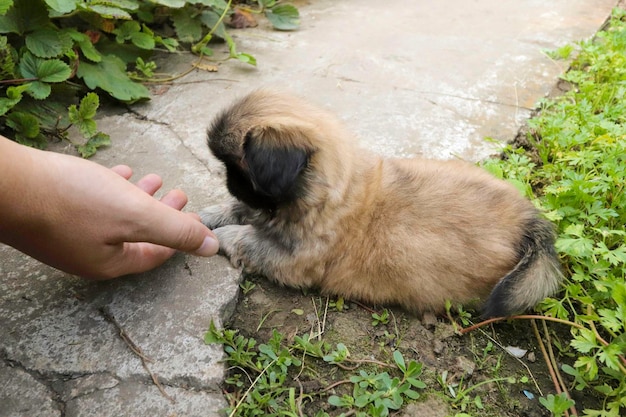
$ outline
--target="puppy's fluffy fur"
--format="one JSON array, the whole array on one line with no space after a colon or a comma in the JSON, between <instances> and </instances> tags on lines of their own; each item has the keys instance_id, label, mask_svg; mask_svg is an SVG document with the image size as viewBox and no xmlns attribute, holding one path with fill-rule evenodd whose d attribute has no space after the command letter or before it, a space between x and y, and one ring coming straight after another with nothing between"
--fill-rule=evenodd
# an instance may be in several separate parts
<instances>
[{"instance_id":1,"label":"puppy's fluffy fur","mask_svg":"<svg viewBox=\"0 0 626 417\"><path fill-rule=\"evenodd\" d=\"M322 292L374 304L398 304L413 312L442 311L446 300L463 303L481 300L484 316L508 315L528 309L557 290L562 273L553 245L553 228L515 188L470 164L458 161L438 161L423 159L384 159L358 147L354 139L332 115L297 98L269 91L256 91L243 98L216 117L208 133L210 150L225 164L228 189L235 198L231 203L209 207L200 213L204 223L214 231L220 240L221 250L235 264L291 287L319 287Z\"/></svg>"}]
</instances>

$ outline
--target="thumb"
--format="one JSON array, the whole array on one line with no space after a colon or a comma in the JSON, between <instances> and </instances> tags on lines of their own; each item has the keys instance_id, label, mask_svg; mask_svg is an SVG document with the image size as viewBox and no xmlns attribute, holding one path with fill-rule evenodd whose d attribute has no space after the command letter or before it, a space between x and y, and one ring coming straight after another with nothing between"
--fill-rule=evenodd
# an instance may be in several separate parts
<instances>
[{"instance_id":1,"label":"thumb","mask_svg":"<svg viewBox=\"0 0 626 417\"><path fill-rule=\"evenodd\" d=\"M218 252L219 246L218 240L211 230L199 221L196 217L191 214L187 214L175 211L175 214L180 215L181 219L178 225L174 224L171 233L171 238L170 243L165 242L160 244L182 251L205 257L212 256ZM164 233L165 237L168 234Z\"/></svg>"},{"instance_id":2,"label":"thumb","mask_svg":"<svg viewBox=\"0 0 626 417\"><path fill-rule=\"evenodd\" d=\"M150 210L150 217L147 221L143 231L142 236L137 236L136 241L142 241L164 246L196 255L206 257L215 255L218 252L219 246L218 240L211 230L201 223L197 215L189 213L184 213L166 205L160 203L155 201L158 206Z\"/></svg>"}]
</instances>

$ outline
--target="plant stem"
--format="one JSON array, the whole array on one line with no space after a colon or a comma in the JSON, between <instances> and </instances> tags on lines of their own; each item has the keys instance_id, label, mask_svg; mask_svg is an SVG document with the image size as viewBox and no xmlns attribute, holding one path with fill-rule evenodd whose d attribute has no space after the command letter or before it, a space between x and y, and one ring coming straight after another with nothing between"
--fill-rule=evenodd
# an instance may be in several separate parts
<instances>
[{"instance_id":1,"label":"plant stem","mask_svg":"<svg viewBox=\"0 0 626 417\"><path fill-rule=\"evenodd\" d=\"M256 384L260 378L277 360L278 359L274 359L273 361L268 364L256 378L238 402L229 415L229 417L231 417L235 416L238 409L246 398L252 389Z\"/></svg>"},{"instance_id":2,"label":"plant stem","mask_svg":"<svg viewBox=\"0 0 626 417\"><path fill-rule=\"evenodd\" d=\"M219 26L223 21L227 13L231 7L232 0L228 0L228 2L224 10L216 23L202 40L196 44L192 46L192 52L198 53L202 47L207 45L212 38L213 33L216 31Z\"/></svg>"},{"instance_id":3,"label":"plant stem","mask_svg":"<svg viewBox=\"0 0 626 417\"><path fill-rule=\"evenodd\" d=\"M515 315L517 316L503 317L497 317L482 321L466 328L461 328L459 331L460 334L465 334L485 325L492 323L506 320L525 319L536 319L556 322L580 329L586 329L586 327L577 323L562 319L552 317L536 315Z\"/></svg>"}]
</instances>

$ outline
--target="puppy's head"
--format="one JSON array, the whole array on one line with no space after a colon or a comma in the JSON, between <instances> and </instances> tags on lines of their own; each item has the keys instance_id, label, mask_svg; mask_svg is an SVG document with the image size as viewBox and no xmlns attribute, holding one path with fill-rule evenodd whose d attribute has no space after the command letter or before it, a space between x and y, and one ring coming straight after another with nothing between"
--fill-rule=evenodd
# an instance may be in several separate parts
<instances>
[{"instance_id":1,"label":"puppy's head","mask_svg":"<svg viewBox=\"0 0 626 417\"><path fill-rule=\"evenodd\" d=\"M214 155L225 164L227 172L227 186L232 195L253 208L272 210L291 203L303 197L311 191L311 183L320 177L319 154L334 153L329 144L328 136L339 133L332 127L335 119L297 98L279 93L261 90L252 93L239 100L216 117L208 132L208 140L209 146Z\"/></svg>"}]
</instances>

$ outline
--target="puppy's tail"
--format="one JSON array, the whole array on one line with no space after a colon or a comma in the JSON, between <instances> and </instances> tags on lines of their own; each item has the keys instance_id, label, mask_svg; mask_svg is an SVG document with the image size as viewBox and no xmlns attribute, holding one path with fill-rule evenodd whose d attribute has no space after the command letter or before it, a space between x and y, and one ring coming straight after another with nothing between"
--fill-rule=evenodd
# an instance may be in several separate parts
<instances>
[{"instance_id":1,"label":"puppy's tail","mask_svg":"<svg viewBox=\"0 0 626 417\"><path fill-rule=\"evenodd\" d=\"M512 271L502 278L492 291L484 307L483 314L484 318L513 315L532 308L540 301L556 292L563 277L561 267L554 246L554 234L553 225L549 222L538 217L529 221L523 238L518 247L521 259Z\"/></svg>"}]
</instances>

